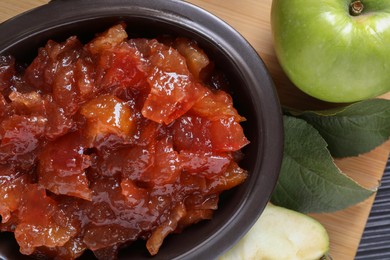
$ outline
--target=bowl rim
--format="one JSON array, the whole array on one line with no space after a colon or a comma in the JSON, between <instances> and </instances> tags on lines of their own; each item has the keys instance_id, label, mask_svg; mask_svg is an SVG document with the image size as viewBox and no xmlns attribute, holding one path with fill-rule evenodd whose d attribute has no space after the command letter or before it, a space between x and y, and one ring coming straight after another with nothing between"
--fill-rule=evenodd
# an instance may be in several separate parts
<instances>
[{"instance_id":1,"label":"bowl rim","mask_svg":"<svg viewBox=\"0 0 390 260\"><path fill-rule=\"evenodd\" d=\"M49 3L18 15L0 24L0 35L8 35L0 40L0 53L6 54L11 48L32 35L36 35L72 23L94 20L104 17L137 15L141 18L151 16L158 21L168 22L188 30L192 30L200 37L218 44L223 52L231 58L241 70L240 72L253 84L262 82L263 88L252 88L252 102L258 102L257 98L262 97L262 102L255 112L264 114L262 122L257 122L258 127L267 138L263 140L261 153L262 159L257 161L254 167L256 173L264 173L250 184L248 193L255 195L265 195L267 199L261 200L245 197L232 218L224 224L219 233L210 235L206 240L199 243L189 250L178 255L172 255L171 259L209 259L211 255L215 257L225 252L245 234L257 220L269 200L279 175L283 153L283 125L282 114L277 94L272 80L263 61L259 55L244 37L224 21L207 11L193 4L179 0L161 0L157 1L137 0L54 0ZM256 187L259 183L269 183L272 185L264 186L260 193ZM242 219L247 219L246 223L242 223ZM259 70L253 72L253 67ZM266 110L267 113L261 113Z\"/></svg>"}]
</instances>

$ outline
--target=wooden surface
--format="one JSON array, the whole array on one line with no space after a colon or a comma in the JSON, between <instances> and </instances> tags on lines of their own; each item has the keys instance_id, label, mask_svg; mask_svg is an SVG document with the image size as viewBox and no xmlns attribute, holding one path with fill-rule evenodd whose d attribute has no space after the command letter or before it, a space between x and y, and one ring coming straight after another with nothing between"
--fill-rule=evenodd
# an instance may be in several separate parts
<instances>
[{"instance_id":1,"label":"wooden surface","mask_svg":"<svg viewBox=\"0 0 390 260\"><path fill-rule=\"evenodd\" d=\"M303 109L312 109L323 108L329 105L318 101L305 95L296 89L283 72L277 61L273 48L270 21L270 12L272 0L189 0L193 3L211 12L229 24L243 35L259 53L268 68L275 83L282 105L290 106ZM319 220L327 229L331 240L331 254L334 260L345 260L354 259L364 227L368 217L374 197L359 204L338 212L329 214L316 214L312 216ZM355 158L351 158L335 161L341 170L365 187L372 188L378 187L390 149L390 141L369 153ZM27 10L49 2L45 0L0 0L0 22L12 17ZM390 99L390 92L382 97Z\"/></svg>"}]
</instances>

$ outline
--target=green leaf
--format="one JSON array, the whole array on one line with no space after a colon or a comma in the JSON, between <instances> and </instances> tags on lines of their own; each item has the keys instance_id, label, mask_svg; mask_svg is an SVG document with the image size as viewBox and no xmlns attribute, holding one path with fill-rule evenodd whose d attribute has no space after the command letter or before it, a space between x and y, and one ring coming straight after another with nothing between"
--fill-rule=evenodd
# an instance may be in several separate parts
<instances>
[{"instance_id":1,"label":"green leaf","mask_svg":"<svg viewBox=\"0 0 390 260\"><path fill-rule=\"evenodd\" d=\"M316 129L303 120L289 116L284 116L285 143L283 160L279 179L271 199L274 204L304 213L325 212L331 212L343 209L364 200L375 192L364 188L353 180L341 172L335 164L332 157L327 149L327 144Z\"/></svg>"},{"instance_id":2,"label":"green leaf","mask_svg":"<svg viewBox=\"0 0 390 260\"><path fill-rule=\"evenodd\" d=\"M303 119L315 127L326 141L332 156L340 158L354 156L368 152L388 140L390 136L390 100L382 99L372 99L355 103L343 108L324 111L291 112L293 115Z\"/></svg>"}]
</instances>

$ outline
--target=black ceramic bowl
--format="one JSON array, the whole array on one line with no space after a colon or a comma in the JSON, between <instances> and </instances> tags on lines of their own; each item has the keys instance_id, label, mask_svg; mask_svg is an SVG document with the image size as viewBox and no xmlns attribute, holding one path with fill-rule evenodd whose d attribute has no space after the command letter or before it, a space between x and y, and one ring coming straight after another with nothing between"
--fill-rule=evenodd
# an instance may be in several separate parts
<instances>
[{"instance_id":1,"label":"black ceramic bowl","mask_svg":"<svg viewBox=\"0 0 390 260\"><path fill-rule=\"evenodd\" d=\"M242 36L225 23L204 10L180 0L55 0L48 4L20 15L0 25L0 54L12 54L20 61L29 63L37 53L38 48L42 46L50 39L61 41L72 35L76 35L81 39L87 41L99 32L120 21L126 22L129 37L153 37L166 33L188 37L196 40L216 64L229 78L233 100L236 108L247 120L243 125L245 133L251 143L244 149L245 157L240 166L249 171L249 177L242 185L223 194L220 201L219 208L211 221L204 221L187 229L181 234L170 235L164 242L158 254L152 259L214 259L227 250L245 234L259 217L270 197L279 174L283 149L283 129L280 105L270 77L260 57ZM0 234L0 259L24 259L18 252L18 247L11 235ZM150 258L142 242L121 250L119 258L128 259L146 259Z\"/></svg>"}]
</instances>

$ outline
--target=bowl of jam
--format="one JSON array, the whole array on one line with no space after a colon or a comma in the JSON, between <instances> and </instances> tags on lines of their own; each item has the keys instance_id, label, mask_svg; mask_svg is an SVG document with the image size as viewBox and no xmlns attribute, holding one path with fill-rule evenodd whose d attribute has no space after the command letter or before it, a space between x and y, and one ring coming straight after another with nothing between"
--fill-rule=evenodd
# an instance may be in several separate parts
<instances>
[{"instance_id":1,"label":"bowl of jam","mask_svg":"<svg viewBox=\"0 0 390 260\"><path fill-rule=\"evenodd\" d=\"M271 79L262 60L246 40L226 23L202 9L183 1L103 0L62 1L57 0L11 19L0 25L0 35L6 35L0 42L0 257L4 259L56 258L61 259L216 259L238 241L257 220L268 201L278 178L283 150L283 126L279 101Z\"/></svg>"}]
</instances>

